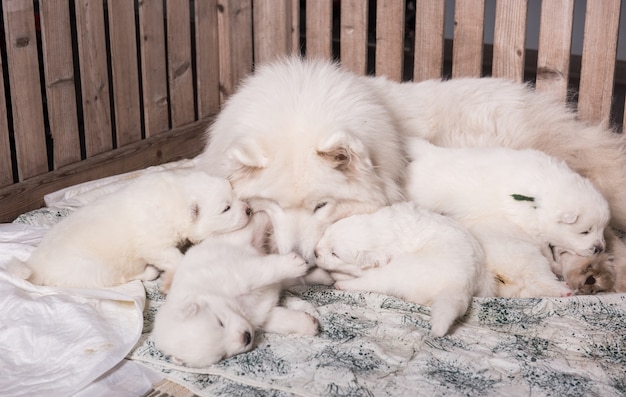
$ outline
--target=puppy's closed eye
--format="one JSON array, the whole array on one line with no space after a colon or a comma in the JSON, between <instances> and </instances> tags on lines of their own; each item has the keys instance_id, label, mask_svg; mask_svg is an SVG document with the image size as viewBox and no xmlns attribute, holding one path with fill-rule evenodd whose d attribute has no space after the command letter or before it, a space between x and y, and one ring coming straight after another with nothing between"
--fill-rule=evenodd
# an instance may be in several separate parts
<instances>
[{"instance_id":1,"label":"puppy's closed eye","mask_svg":"<svg viewBox=\"0 0 626 397\"><path fill-rule=\"evenodd\" d=\"M228 212L231 208L231 207L232 206L228 205L223 209L222 213L224 213Z\"/></svg>"}]
</instances>

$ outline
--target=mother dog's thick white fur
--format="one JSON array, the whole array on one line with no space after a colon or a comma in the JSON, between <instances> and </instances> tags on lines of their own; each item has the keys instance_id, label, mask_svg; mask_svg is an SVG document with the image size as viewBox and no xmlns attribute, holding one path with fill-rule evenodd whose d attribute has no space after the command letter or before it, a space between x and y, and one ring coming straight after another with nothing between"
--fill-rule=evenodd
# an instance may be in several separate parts
<instances>
[{"instance_id":1,"label":"mother dog's thick white fur","mask_svg":"<svg viewBox=\"0 0 626 397\"><path fill-rule=\"evenodd\" d=\"M410 198L426 208L443 213L461 221L479 238L485 250L488 267L512 283L522 282L525 277L535 277L542 274L556 282L555 276L549 272L549 261L540 253L543 247L551 246L582 256L593 256L605 249L604 232L610 217L608 203L590 181L573 171L562 161L535 150L517 150L506 148L445 148L436 146L420 138L408 139L408 150L412 159L407 178L407 190ZM550 295L550 288L543 292Z\"/></svg>"},{"instance_id":2,"label":"mother dog's thick white fur","mask_svg":"<svg viewBox=\"0 0 626 397\"><path fill-rule=\"evenodd\" d=\"M312 250L327 224L351 214L369 212L402 199L401 188L405 157L402 140L409 136L418 136L443 146L500 146L538 149L565 160L572 169L591 179L610 202L614 226L626 228L626 154L622 137L601 126L588 126L576 120L575 114L558 101L536 92L524 85L501 79L473 78L400 84L383 78L357 76L327 62L290 58L259 67L254 75L246 80L228 102L208 132L209 142L205 151L199 158L201 167L209 172L230 178L237 192L245 198L253 198L257 209L266 208L274 223L279 252L300 251L307 260L312 260Z\"/></svg>"},{"instance_id":3,"label":"mother dog's thick white fur","mask_svg":"<svg viewBox=\"0 0 626 397\"><path fill-rule=\"evenodd\" d=\"M316 248L317 265L339 278L338 273L344 273L354 278L342 279L334 284L338 289L372 291L396 296L420 304L432 306L431 329L434 335L443 336L457 318L465 314L473 296L493 296L495 292L493 275L484 269L484 255L479 243L461 224L449 218L418 207L415 203L405 202L385 207L374 213L355 215L339 220L328 228Z\"/></svg>"},{"instance_id":4,"label":"mother dog's thick white fur","mask_svg":"<svg viewBox=\"0 0 626 397\"><path fill-rule=\"evenodd\" d=\"M32 273L29 279L36 284L71 287L109 287L135 279L154 279L159 273L147 264L168 272L173 272L183 257L177 246L184 241L199 242L211 235L236 230L248 224L250 211L247 204L235 198L233 191L227 180L210 176L202 171L161 171L139 177L123 188L79 209L51 228L26 262Z\"/></svg>"},{"instance_id":5,"label":"mother dog's thick white fur","mask_svg":"<svg viewBox=\"0 0 626 397\"><path fill-rule=\"evenodd\" d=\"M229 100L209 131L210 141L203 155L199 158L202 169L230 179L238 195L250 201L254 209L266 211L272 219L275 240L279 253L296 251L309 261L313 262L313 250L327 225L338 219L354 213L370 212L401 198L401 176L407 162L394 119L377 91L361 78L322 61L306 62L294 58L259 68Z\"/></svg>"},{"instance_id":6,"label":"mother dog's thick white fur","mask_svg":"<svg viewBox=\"0 0 626 397\"><path fill-rule=\"evenodd\" d=\"M256 330L260 328L268 332L287 334L316 335L319 327L317 320L307 313L277 306L280 290L284 283L295 284L294 279L304 275L309 270L304 260L294 253L282 255L262 255L259 244L265 232L264 220L257 214L245 229L208 239L188 250L182 264L176 272L166 301L157 313L151 336L157 347L176 361L191 367L203 367L217 362L223 359L252 349Z\"/></svg>"}]
</instances>

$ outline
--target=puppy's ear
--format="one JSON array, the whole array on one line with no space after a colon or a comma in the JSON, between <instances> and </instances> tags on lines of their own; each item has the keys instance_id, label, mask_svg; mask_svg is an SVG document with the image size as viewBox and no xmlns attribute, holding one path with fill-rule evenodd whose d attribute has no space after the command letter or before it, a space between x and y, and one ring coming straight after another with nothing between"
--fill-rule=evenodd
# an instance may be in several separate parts
<instances>
[{"instance_id":1,"label":"puppy's ear","mask_svg":"<svg viewBox=\"0 0 626 397\"><path fill-rule=\"evenodd\" d=\"M358 139L351 135L345 132L339 131L326 138L317 148L317 155L329 163L331 167L345 173L351 172L370 170L372 167L372 163L365 145Z\"/></svg>"},{"instance_id":2,"label":"puppy's ear","mask_svg":"<svg viewBox=\"0 0 626 397\"><path fill-rule=\"evenodd\" d=\"M268 157L264 151L257 142L247 139L241 139L232 144L227 151L227 157L241 167L256 168L265 168L268 163Z\"/></svg>"},{"instance_id":3,"label":"puppy's ear","mask_svg":"<svg viewBox=\"0 0 626 397\"><path fill-rule=\"evenodd\" d=\"M578 217L578 213L568 212L564 212L559 215L559 217L558 221L561 223L569 224L573 224L577 221Z\"/></svg>"}]
</instances>

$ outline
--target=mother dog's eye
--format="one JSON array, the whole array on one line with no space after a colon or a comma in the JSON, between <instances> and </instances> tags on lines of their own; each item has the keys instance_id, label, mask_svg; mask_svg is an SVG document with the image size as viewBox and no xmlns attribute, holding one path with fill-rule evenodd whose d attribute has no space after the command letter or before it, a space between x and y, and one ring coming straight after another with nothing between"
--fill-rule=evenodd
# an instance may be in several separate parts
<instances>
[{"instance_id":1,"label":"mother dog's eye","mask_svg":"<svg viewBox=\"0 0 626 397\"><path fill-rule=\"evenodd\" d=\"M231 208L231 206L229 205L227 205L222 212L223 213L224 213L230 210Z\"/></svg>"},{"instance_id":2,"label":"mother dog's eye","mask_svg":"<svg viewBox=\"0 0 626 397\"><path fill-rule=\"evenodd\" d=\"M584 231L579 234L583 235L588 235L591 231L591 229Z\"/></svg>"},{"instance_id":3,"label":"mother dog's eye","mask_svg":"<svg viewBox=\"0 0 626 397\"><path fill-rule=\"evenodd\" d=\"M320 202L322 203L318 203L315 207L313 212L317 212L320 209L324 207L329 203L327 202Z\"/></svg>"}]
</instances>

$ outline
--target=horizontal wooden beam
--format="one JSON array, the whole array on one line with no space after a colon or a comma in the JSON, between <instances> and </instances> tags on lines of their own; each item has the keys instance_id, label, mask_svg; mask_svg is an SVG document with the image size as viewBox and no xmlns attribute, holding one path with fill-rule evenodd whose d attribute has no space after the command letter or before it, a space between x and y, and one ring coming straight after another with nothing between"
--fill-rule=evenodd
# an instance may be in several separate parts
<instances>
[{"instance_id":1,"label":"horizontal wooden beam","mask_svg":"<svg viewBox=\"0 0 626 397\"><path fill-rule=\"evenodd\" d=\"M43 197L47 194L77 184L182 159L194 157L201 152L205 144L205 131L211 120L207 119L155 135L151 137L93 157L23 181L0 189L0 222L4 223L13 221L18 215L44 206Z\"/></svg>"}]
</instances>

